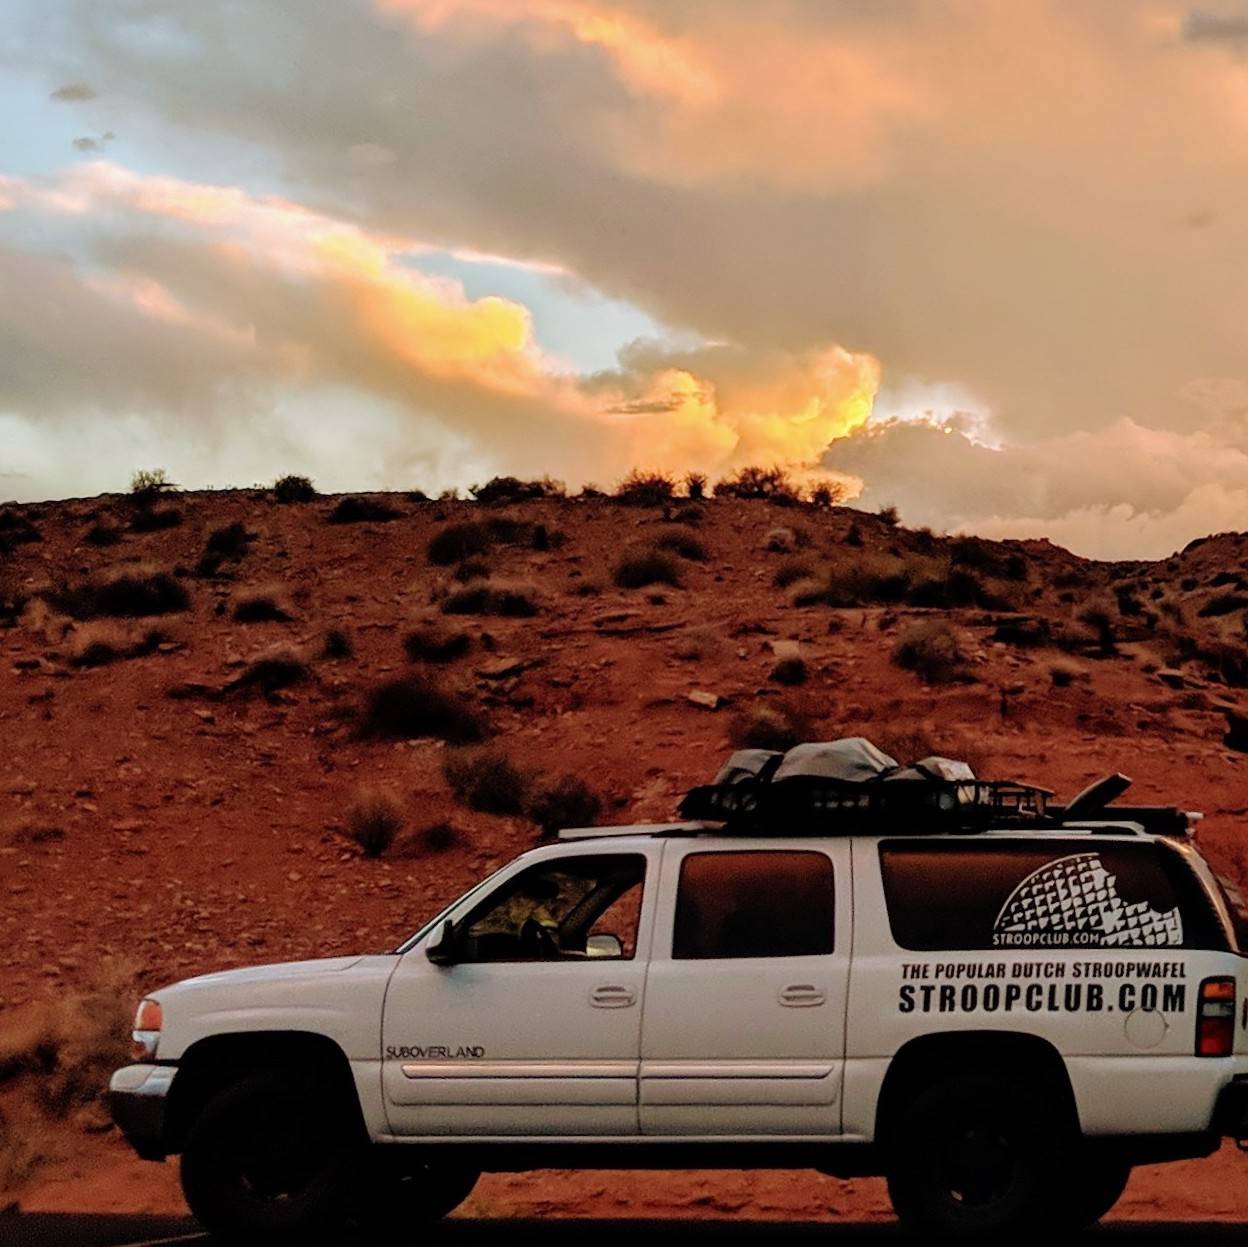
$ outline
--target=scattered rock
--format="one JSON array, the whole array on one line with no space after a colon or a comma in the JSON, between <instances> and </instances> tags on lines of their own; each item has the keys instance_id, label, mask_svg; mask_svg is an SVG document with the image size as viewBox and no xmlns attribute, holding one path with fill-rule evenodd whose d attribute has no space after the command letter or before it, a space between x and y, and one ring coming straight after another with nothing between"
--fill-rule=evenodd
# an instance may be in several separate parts
<instances>
[{"instance_id":1,"label":"scattered rock","mask_svg":"<svg viewBox=\"0 0 1248 1247\"><path fill-rule=\"evenodd\" d=\"M1170 688L1180 690L1188 686L1186 677L1183 672L1172 668L1161 668L1155 674L1157 679Z\"/></svg>"},{"instance_id":2,"label":"scattered rock","mask_svg":"<svg viewBox=\"0 0 1248 1247\"><path fill-rule=\"evenodd\" d=\"M501 680L513 675L517 675L534 666L539 665L542 660L535 658L526 659L515 657L497 659L476 668L476 674L482 678L492 680Z\"/></svg>"},{"instance_id":3,"label":"scattered rock","mask_svg":"<svg viewBox=\"0 0 1248 1247\"><path fill-rule=\"evenodd\" d=\"M772 640L770 644L772 655L779 660L799 659L801 655L799 642L792 640Z\"/></svg>"},{"instance_id":4,"label":"scattered rock","mask_svg":"<svg viewBox=\"0 0 1248 1247\"><path fill-rule=\"evenodd\" d=\"M694 705L712 711L717 710L721 702L721 698L717 695L703 690L691 690L687 695L687 700Z\"/></svg>"}]
</instances>

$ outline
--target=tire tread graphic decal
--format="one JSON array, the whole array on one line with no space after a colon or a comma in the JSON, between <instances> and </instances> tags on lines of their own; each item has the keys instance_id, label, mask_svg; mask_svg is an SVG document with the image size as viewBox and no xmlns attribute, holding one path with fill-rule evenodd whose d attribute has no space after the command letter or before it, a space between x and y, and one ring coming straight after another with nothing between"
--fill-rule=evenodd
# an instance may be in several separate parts
<instances>
[{"instance_id":1,"label":"tire tread graphic decal","mask_svg":"<svg viewBox=\"0 0 1248 1247\"><path fill-rule=\"evenodd\" d=\"M1113 948L1181 946L1183 939L1182 920L1179 908L1160 912L1147 902L1126 903L1119 894L1116 876L1107 870L1097 853L1080 853L1053 861L1033 872L1018 885L1002 907L993 929L997 945L1079 946Z\"/></svg>"}]
</instances>

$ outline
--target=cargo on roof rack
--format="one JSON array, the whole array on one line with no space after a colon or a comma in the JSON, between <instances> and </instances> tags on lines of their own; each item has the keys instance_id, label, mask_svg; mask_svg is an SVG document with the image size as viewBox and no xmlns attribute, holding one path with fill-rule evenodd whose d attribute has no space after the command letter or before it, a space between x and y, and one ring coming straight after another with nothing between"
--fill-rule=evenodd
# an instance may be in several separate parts
<instances>
[{"instance_id":1,"label":"cargo on roof rack","mask_svg":"<svg viewBox=\"0 0 1248 1247\"><path fill-rule=\"evenodd\" d=\"M694 787L678 806L682 819L720 823L729 834L778 835L800 834L843 835L870 833L945 834L993 829L1057 830L1085 823L1135 826L1152 834L1188 837L1198 816L1170 807L1108 807L1132 782L1118 773L1096 782L1065 805L1050 805L1051 790L1016 780L978 780L965 762L932 756L904 766L861 737L800 745L785 753L755 749L734 752L711 784Z\"/></svg>"}]
</instances>

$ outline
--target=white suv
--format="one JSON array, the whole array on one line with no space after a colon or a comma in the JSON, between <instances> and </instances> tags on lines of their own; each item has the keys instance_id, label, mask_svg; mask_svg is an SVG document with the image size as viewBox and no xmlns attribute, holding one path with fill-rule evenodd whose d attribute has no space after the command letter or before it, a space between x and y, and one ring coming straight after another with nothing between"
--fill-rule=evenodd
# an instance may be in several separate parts
<instances>
[{"instance_id":1,"label":"white suv","mask_svg":"<svg viewBox=\"0 0 1248 1247\"><path fill-rule=\"evenodd\" d=\"M839 1176L885 1175L899 1217L930 1230L968 1235L1090 1223L1111 1208L1133 1165L1201 1156L1248 1131L1248 966L1239 954L1237 907L1194 848L1179 811L1108 805L1101 795L984 824L909 816L889 831L822 815L826 835L740 820L584 830L524 854L467 893L394 952L210 974L160 990L138 1008L135 1061L112 1078L113 1115L143 1157L181 1153L185 1197L203 1223L224 1233L307 1234L360 1218L404 1226L449 1212L466 1197L480 1171L559 1167L808 1167Z\"/></svg>"}]
</instances>

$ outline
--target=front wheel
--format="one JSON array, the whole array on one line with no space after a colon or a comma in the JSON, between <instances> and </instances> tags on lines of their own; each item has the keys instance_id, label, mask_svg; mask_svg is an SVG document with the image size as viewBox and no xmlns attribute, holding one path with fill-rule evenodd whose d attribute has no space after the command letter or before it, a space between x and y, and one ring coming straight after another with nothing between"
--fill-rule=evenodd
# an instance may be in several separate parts
<instances>
[{"instance_id":1,"label":"front wheel","mask_svg":"<svg viewBox=\"0 0 1248 1247\"><path fill-rule=\"evenodd\" d=\"M328 1100L323 1081L277 1072L263 1072L246 1077L222 1090L208 1102L188 1132L181 1160L181 1185L191 1211L210 1231L232 1241L253 1238L268 1242L323 1240L333 1235L344 1220L361 1151L358 1131Z\"/></svg>"},{"instance_id":2,"label":"front wheel","mask_svg":"<svg viewBox=\"0 0 1248 1247\"><path fill-rule=\"evenodd\" d=\"M892 1129L887 1178L890 1197L902 1224L925 1233L972 1238L1002 1235L1029 1236L1054 1224L1054 1199L1062 1175L1060 1127L1045 1103L1024 1084L1000 1075L952 1075L922 1090L902 1109Z\"/></svg>"},{"instance_id":3,"label":"front wheel","mask_svg":"<svg viewBox=\"0 0 1248 1247\"><path fill-rule=\"evenodd\" d=\"M431 1164L412 1167L369 1166L375 1172L361 1188L365 1204L357 1210L357 1220L369 1229L388 1232L441 1219L459 1207L470 1195L480 1176L478 1171L456 1166Z\"/></svg>"}]
</instances>

